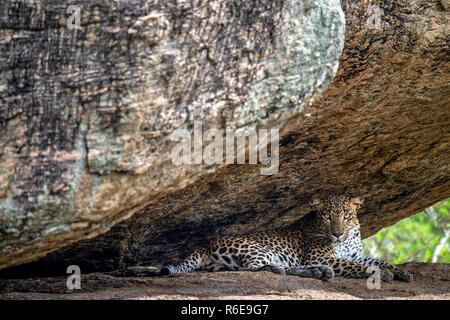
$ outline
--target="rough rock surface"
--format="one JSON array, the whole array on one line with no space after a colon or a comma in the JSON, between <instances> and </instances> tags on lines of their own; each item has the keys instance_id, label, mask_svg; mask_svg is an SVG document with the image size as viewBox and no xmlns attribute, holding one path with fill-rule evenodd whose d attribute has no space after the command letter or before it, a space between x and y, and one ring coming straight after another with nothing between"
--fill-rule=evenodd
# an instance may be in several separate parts
<instances>
[{"instance_id":1,"label":"rough rock surface","mask_svg":"<svg viewBox=\"0 0 450 320\"><path fill-rule=\"evenodd\" d=\"M260 166L246 164L223 166L211 173L203 174L181 189L158 193L139 203L131 201L120 192L138 192L128 186L131 176L114 171L107 175L95 174L92 183L105 179L116 179L123 182L123 188L112 182L110 191L90 195L80 192L79 197L103 197L107 202L117 198L128 202L129 207L115 217L130 217L96 238L79 241L30 264L5 273L26 275L47 273L64 274L68 265L78 264L83 272L115 269L135 265L157 265L168 260L179 259L214 236L248 233L273 227L288 226L309 212L308 201L312 196L334 193L352 195L363 195L367 198L359 214L364 238L449 196L450 186L450 115L447 108L450 104L449 75L448 13L440 1L400 0L396 1L364 1L342 0L342 7L346 17L346 41L337 74L320 100L310 106L305 105L299 115L270 124L280 126L280 167L278 173L271 176L260 176ZM40 249L9 256L2 255L3 266L17 264L36 257L49 250L48 244L42 243ZM102 220L100 213L95 223L107 230L113 223ZM66 241L63 232L52 239ZM155 175L171 175L168 171L162 170ZM190 166L193 175L201 168ZM18 239L9 234L4 239Z\"/></svg>"},{"instance_id":2,"label":"rough rock surface","mask_svg":"<svg viewBox=\"0 0 450 320\"><path fill-rule=\"evenodd\" d=\"M344 16L338 0L188 1L165 0L81 1L22 1L9 0L0 2L0 203L0 268L27 262L72 242L100 234L137 211L133 207L191 183L200 174L211 171L220 165L176 165L172 160L173 136L175 129L191 129L194 120L202 120L203 128L236 129L236 134L291 117L302 111L306 103L319 95L335 75L344 43Z\"/></svg>"},{"instance_id":3,"label":"rough rock surface","mask_svg":"<svg viewBox=\"0 0 450 320\"><path fill-rule=\"evenodd\" d=\"M354 279L336 278L330 282L324 282L314 279L306 279L293 276L282 276L267 272L239 272L195 273L172 277L119 278L97 273L82 276L81 290L67 290L65 277L11 280L0 280L0 299L153 299L309 299L408 299L441 299L450 300L450 265L444 264L408 263L402 266L414 275L414 282L406 283L396 281L389 283L381 282L380 289L368 289L366 279Z\"/></svg>"}]
</instances>

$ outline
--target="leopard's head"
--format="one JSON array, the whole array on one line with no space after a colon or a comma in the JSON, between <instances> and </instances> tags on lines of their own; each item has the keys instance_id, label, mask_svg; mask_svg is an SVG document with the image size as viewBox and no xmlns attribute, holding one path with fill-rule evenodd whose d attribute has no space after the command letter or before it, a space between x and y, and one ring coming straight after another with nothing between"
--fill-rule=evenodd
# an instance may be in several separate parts
<instances>
[{"instance_id":1,"label":"leopard's head","mask_svg":"<svg viewBox=\"0 0 450 320\"><path fill-rule=\"evenodd\" d=\"M357 216L357 211L363 203L362 197L349 198L345 196L330 195L323 199L314 198L310 202L311 207L316 211L316 218L317 236L326 237L333 243L337 243L343 241L347 238L349 231L355 228L359 228L359 222Z\"/></svg>"}]
</instances>

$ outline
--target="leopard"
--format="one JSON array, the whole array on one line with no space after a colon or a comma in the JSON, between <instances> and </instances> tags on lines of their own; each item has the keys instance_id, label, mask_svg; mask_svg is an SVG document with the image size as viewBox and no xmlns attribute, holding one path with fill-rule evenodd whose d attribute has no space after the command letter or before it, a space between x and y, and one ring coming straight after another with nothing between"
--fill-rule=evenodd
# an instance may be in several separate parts
<instances>
[{"instance_id":1,"label":"leopard","mask_svg":"<svg viewBox=\"0 0 450 320\"><path fill-rule=\"evenodd\" d=\"M306 278L313 278L325 281L330 281L336 276L348 278L368 278L375 275L378 269L378 278L388 282L395 280L410 282L413 278L411 274L394 265L377 258L365 256L361 239L360 226L357 213L364 201L362 196L350 197L343 195L329 195L323 198L314 198L309 201L311 212L289 227L277 228L240 236L227 236L215 238L206 246L196 250L179 264L166 264L160 269L159 276L170 276L197 271L268 271L283 275L293 275Z\"/></svg>"}]
</instances>

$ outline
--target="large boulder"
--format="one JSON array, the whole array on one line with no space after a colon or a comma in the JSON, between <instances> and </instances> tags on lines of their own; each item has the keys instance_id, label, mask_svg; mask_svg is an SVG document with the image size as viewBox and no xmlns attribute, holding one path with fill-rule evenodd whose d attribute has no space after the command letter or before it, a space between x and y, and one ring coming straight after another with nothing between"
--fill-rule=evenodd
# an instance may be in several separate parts
<instances>
[{"instance_id":1,"label":"large boulder","mask_svg":"<svg viewBox=\"0 0 450 320\"><path fill-rule=\"evenodd\" d=\"M346 17L346 41L336 76L318 101L318 96L333 76L342 41L343 19L336 1L269 2L257 1L242 7L218 5L209 11L167 5L165 19L152 13L155 7L142 6L142 19L135 19L130 8L122 7L120 15L103 3L89 9L84 19L100 19L78 34L83 43L78 52L86 55L66 77L69 84L62 92L74 90L79 111L61 103L61 95L47 93L61 88L28 81L15 97L23 105L22 112L12 113L2 130L8 134L2 156L9 165L5 167L7 191L3 196L1 266L7 267L33 260L53 250L58 250L31 264L8 270L4 274L64 273L69 264L78 264L83 272L114 269L141 264L157 265L168 259L179 259L214 236L249 233L274 227L289 226L309 212L308 199L329 194L363 195L366 199L359 214L364 238L449 196L449 154L450 129L448 77L448 13L439 1L426 2L412 0L357 2L342 0L342 7ZM174 165L169 155L174 146L168 134L178 128L190 129L197 116L201 116L205 128L231 129L260 127L280 129L278 172L261 176L261 165ZM208 30L209 22L216 37L206 39L216 45L199 50L195 31L191 35L185 28ZM74 139L65 153L56 153L54 141L64 142L59 132L69 133ZM67 119L81 119L71 132L60 119L64 109L71 114ZM63 71L51 75L49 64L36 63L51 84L55 75L63 77ZM102 15L123 17L124 25L108 25ZM140 26L162 36L150 42ZM9 29L5 32L38 35L42 28L29 33ZM217 32L220 19L233 22ZM249 38L255 47L250 51L241 40ZM91 73L90 60L101 71ZM69 187L57 189L62 178ZM50 117L43 108L49 104L51 108ZM64 191L74 196L68 203ZM159 52L164 58L151 60ZM94 38L101 46L91 44ZM42 61L52 56L43 54Z\"/></svg>"},{"instance_id":2,"label":"large boulder","mask_svg":"<svg viewBox=\"0 0 450 320\"><path fill-rule=\"evenodd\" d=\"M199 119L204 130L213 128L245 133L252 128L268 126L299 114L307 103L318 97L335 75L344 43L345 18L338 0L304 1L196 1L192 2L156 0L116 1L37 2L30 1L1 1L0 11L0 163L0 268L28 262L75 241L97 236L136 212L136 208L190 184L198 177L219 167L221 163L180 165L171 157L179 133L190 129Z\"/></svg>"},{"instance_id":3,"label":"large boulder","mask_svg":"<svg viewBox=\"0 0 450 320\"><path fill-rule=\"evenodd\" d=\"M67 276L40 278L0 280L0 300L28 300L32 299L51 300L95 300L99 299L130 300L163 300L167 299L194 300L215 300L219 299L236 300L250 299L285 300L291 299L312 300L384 299L389 300L397 299L420 300L450 300L450 265L437 263L414 263L402 264L402 268L414 275L414 282L408 283L395 281L391 282L381 282L377 288L373 280L361 279L349 279L337 277L327 283L316 279L301 278L296 276L280 275L265 271L259 272L242 272L192 273L177 277L118 277L97 273L82 275L80 283L80 289L68 289L67 284ZM166 314L170 318L173 311L173 319L178 316L181 308L168 308ZM276 304L269 307L273 314L278 313L275 308L285 306ZM369 287L368 283L377 289Z\"/></svg>"}]
</instances>

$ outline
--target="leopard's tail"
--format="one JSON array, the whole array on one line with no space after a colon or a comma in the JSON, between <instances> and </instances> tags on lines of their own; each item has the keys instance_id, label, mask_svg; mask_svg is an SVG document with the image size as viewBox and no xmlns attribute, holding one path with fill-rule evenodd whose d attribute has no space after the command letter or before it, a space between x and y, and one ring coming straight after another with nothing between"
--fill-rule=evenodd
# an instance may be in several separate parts
<instances>
[{"instance_id":1,"label":"leopard's tail","mask_svg":"<svg viewBox=\"0 0 450 320\"><path fill-rule=\"evenodd\" d=\"M184 260L183 263L175 265L173 264L167 264L162 267L160 271L160 275L172 275L192 272L201 268L203 259L207 249L200 249L195 251Z\"/></svg>"}]
</instances>

